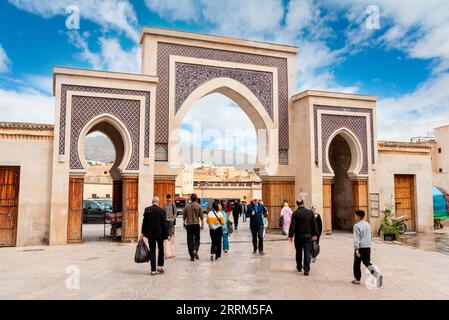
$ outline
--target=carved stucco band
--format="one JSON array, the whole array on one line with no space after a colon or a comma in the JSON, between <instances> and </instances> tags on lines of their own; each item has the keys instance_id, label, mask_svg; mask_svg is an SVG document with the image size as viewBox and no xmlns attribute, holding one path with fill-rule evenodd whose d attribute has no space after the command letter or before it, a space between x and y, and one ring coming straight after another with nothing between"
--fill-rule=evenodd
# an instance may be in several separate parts
<instances>
[{"instance_id":1,"label":"carved stucco band","mask_svg":"<svg viewBox=\"0 0 449 320\"><path fill-rule=\"evenodd\" d=\"M243 53L206 48L164 43L158 43L158 50L157 73L159 81L157 86L156 105L156 143L163 145L168 143L169 131L169 70L170 56L172 55L205 59L256 65L274 67L278 69L278 82L279 86L278 91L279 115L279 149L288 150L289 146L288 107L288 82L287 59L283 58Z\"/></svg>"},{"instance_id":2,"label":"carved stucco band","mask_svg":"<svg viewBox=\"0 0 449 320\"><path fill-rule=\"evenodd\" d=\"M259 99L269 115L273 120L273 74L269 72L253 71L237 69L180 63L176 63L176 100L175 107L177 112L191 93L202 84L212 79L223 77L231 78L241 83L251 90L255 96Z\"/></svg>"},{"instance_id":3,"label":"carved stucco band","mask_svg":"<svg viewBox=\"0 0 449 320\"><path fill-rule=\"evenodd\" d=\"M350 107L326 106L320 105L314 105L314 133L315 163L318 163L318 157L319 153L318 146L318 117L317 115L318 111L335 111L357 113L368 113L370 120L370 132L369 132L371 139L371 161L373 165L375 163L374 144L374 138L373 113L371 109L360 108ZM358 137L361 142L367 144L367 136L364 140ZM347 127L347 125L343 123L340 127L335 129L334 131L339 129L343 127ZM322 132L325 126L322 122ZM324 139L322 143L324 149L325 144ZM367 131L366 130L366 122L363 130ZM360 128L355 131L360 132L361 128ZM364 159L368 157L364 155ZM324 171L325 166L323 166Z\"/></svg>"},{"instance_id":4,"label":"carved stucco band","mask_svg":"<svg viewBox=\"0 0 449 320\"><path fill-rule=\"evenodd\" d=\"M144 156L149 157L150 150L149 145L150 115L150 92L144 91L82 86L68 85L62 85L61 92L61 110L60 123L59 146L59 154L64 155L66 148L65 144L66 124L66 103L67 91L72 91L78 93L72 96L72 129L70 133L70 167L73 169L82 169L77 147L79 134L82 129L87 122L97 115L104 113L108 113L113 115L120 119L126 126L131 135L132 143L132 153L130 161L126 169L129 170L139 170L139 148L140 126L140 101L134 100L89 97L83 96L83 92L112 94L121 95L129 95L141 97L145 97L145 135Z\"/></svg>"},{"instance_id":5,"label":"carved stucco band","mask_svg":"<svg viewBox=\"0 0 449 320\"><path fill-rule=\"evenodd\" d=\"M366 117L362 116L351 116L327 114L322 114L321 118L322 122L322 163L323 173L332 173L327 162L326 151L326 147L332 134L337 130L345 127L352 131L360 141L363 154L362 166L359 174L368 174L368 161L367 157L368 153L368 139L366 127Z\"/></svg>"}]
</instances>

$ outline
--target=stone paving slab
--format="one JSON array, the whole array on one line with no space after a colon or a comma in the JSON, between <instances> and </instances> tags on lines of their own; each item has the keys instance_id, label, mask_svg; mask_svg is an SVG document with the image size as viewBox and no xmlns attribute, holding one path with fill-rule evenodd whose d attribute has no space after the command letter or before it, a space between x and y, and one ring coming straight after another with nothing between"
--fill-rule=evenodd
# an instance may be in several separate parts
<instances>
[{"instance_id":1,"label":"stone paving slab","mask_svg":"<svg viewBox=\"0 0 449 320\"><path fill-rule=\"evenodd\" d=\"M311 275L307 278L295 271L294 248L285 238L277 234L267 233L265 247L266 255L262 257L252 254L250 235L247 224L242 224L240 229L231 237L231 251L218 262L208 261L210 242L208 230L202 232L201 260L193 263L189 261L184 229L177 225L176 248L176 258L166 261L166 274L150 277L148 264L137 264L133 261L135 245L100 241L88 242L82 244L52 247L0 248L0 299L220 299L224 300L259 299L449 299L449 255L398 243L386 243L378 239L374 241L373 262L384 275L384 286L380 289L369 289L365 286L355 286L349 283L352 279L352 236L346 233L337 233L321 239L321 254L312 266ZM66 273L67 266L76 266L80 271L80 289L67 290L66 279L71 275ZM363 273L362 284L369 275ZM88 229L91 233L99 226Z\"/></svg>"}]
</instances>

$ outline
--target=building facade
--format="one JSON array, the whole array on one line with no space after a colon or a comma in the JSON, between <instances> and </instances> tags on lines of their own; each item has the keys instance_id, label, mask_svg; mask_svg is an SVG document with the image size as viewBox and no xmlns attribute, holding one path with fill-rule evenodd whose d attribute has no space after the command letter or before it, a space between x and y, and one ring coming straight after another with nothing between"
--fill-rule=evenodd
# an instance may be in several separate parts
<instances>
[{"instance_id":1,"label":"building facade","mask_svg":"<svg viewBox=\"0 0 449 320\"><path fill-rule=\"evenodd\" d=\"M3 124L0 142L1 193L0 206L5 212L6 200L13 203L2 223L9 225L8 231L2 231L1 239L14 238L14 241L1 240L1 245L31 245L44 243L59 245L81 242L83 187L88 169L83 146L87 135L96 131L104 133L113 142L117 157L111 168L113 209L123 212L123 242L137 241L144 209L155 195L163 198L167 193L176 194L176 178L182 169L178 129L184 117L194 102L211 93L221 93L236 102L248 116L258 132L262 132L263 142L259 146L255 170L260 178L261 196L268 208L270 226L276 227L283 200L303 198L308 206L313 205L322 213L325 232L330 235L336 229L350 230L354 210L365 209L368 221L377 226L382 216L383 205L389 201L396 175L409 175L409 187L415 195L414 211L416 230L427 231L432 225L429 192L432 182L424 174L431 166L431 156L409 152L379 150L376 131L376 98L371 96L308 90L295 95L297 48L292 46L145 27L141 34L142 57L142 74L133 74L54 67L55 127L11 124Z\"/></svg>"}]
</instances>

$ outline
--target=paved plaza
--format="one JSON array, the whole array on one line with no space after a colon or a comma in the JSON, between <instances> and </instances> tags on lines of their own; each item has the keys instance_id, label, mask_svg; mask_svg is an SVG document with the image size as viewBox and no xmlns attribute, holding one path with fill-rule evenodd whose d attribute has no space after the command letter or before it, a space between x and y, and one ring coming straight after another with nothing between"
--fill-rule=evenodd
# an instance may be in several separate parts
<instances>
[{"instance_id":1,"label":"paved plaza","mask_svg":"<svg viewBox=\"0 0 449 320\"><path fill-rule=\"evenodd\" d=\"M0 248L0 299L222 299L438 299L449 299L449 252L441 249L442 242L448 244L448 233L442 232L436 235L405 236L405 243L385 243L380 240L374 240L373 261L384 275L384 286L380 289L368 289L365 285L357 286L352 285L352 239L350 233L335 233L331 236L322 238L320 255L312 267L311 274L308 278L295 271L294 248L284 237L273 233L266 233L265 256L253 255L248 224L242 224L240 229L231 237L231 250L218 262L209 261L209 235L207 230L202 232L202 242L199 261L192 263L187 254L185 233L178 220L176 243L176 258L167 261L165 275L150 276L149 264L134 264L135 244L112 243L105 241L95 241L102 231L102 225L87 225L84 231L90 241L79 245L8 248ZM67 289L66 280L74 270L80 270L80 289ZM368 276L364 274L362 280L363 285Z\"/></svg>"}]
</instances>

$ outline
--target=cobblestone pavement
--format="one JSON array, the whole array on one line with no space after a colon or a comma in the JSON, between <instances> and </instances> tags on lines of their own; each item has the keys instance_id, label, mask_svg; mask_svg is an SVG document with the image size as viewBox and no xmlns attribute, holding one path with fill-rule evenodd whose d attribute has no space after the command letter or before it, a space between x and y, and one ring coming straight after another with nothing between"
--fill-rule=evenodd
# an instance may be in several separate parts
<instances>
[{"instance_id":1,"label":"cobblestone pavement","mask_svg":"<svg viewBox=\"0 0 449 320\"><path fill-rule=\"evenodd\" d=\"M423 250L408 244L386 243L378 239L374 241L372 257L374 263L384 275L384 286L380 289L368 289L364 284L369 275L364 273L361 286L352 285L352 239L349 233L335 233L331 236L322 238L320 255L312 267L311 274L308 278L295 271L294 247L278 234L267 233L265 245L266 256L253 255L248 227L246 223L231 237L231 250L217 263L208 260L210 238L207 230L202 232L202 242L199 261L190 263L186 248L185 232L178 223L176 241L176 258L166 261L166 274L150 277L148 264L137 264L133 261L135 244L128 244L94 241L81 244L56 247L0 248L0 299L265 299L449 299L449 255L433 250L428 246ZM66 288L67 271L74 270L69 266L76 266L80 272L80 288L70 290ZM103 233L102 226L86 226L85 231L89 239L95 239ZM431 237L424 235L427 243Z\"/></svg>"}]
</instances>

